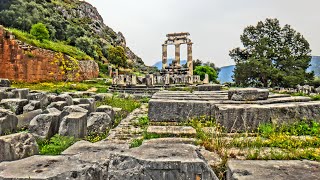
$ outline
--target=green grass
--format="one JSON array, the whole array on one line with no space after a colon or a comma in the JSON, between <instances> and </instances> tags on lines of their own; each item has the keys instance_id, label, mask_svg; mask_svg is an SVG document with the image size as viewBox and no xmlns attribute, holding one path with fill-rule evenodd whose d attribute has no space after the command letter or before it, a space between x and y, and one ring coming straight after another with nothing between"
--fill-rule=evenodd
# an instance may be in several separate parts
<instances>
[{"instance_id":1,"label":"green grass","mask_svg":"<svg viewBox=\"0 0 320 180\"><path fill-rule=\"evenodd\" d=\"M95 83L83 82L52 82L32 83L13 82L11 87L18 88L28 88L32 90L39 90L44 91L61 94L61 93L65 92L82 91L86 91L93 87L97 88L97 93L103 93L108 91L108 87L103 81L99 81Z\"/></svg>"},{"instance_id":2,"label":"green grass","mask_svg":"<svg viewBox=\"0 0 320 180\"><path fill-rule=\"evenodd\" d=\"M141 146L144 139L135 139L133 140L132 140L130 144L130 148L135 148Z\"/></svg>"},{"instance_id":3,"label":"green grass","mask_svg":"<svg viewBox=\"0 0 320 180\"><path fill-rule=\"evenodd\" d=\"M50 140L39 140L38 143L41 156L42 155L58 155L72 145L77 141L74 137L67 137L58 135L54 135Z\"/></svg>"},{"instance_id":4,"label":"green grass","mask_svg":"<svg viewBox=\"0 0 320 180\"><path fill-rule=\"evenodd\" d=\"M77 48L73 46L67 45L62 42L55 42L47 40L40 41L30 34L26 32L21 31L17 29L9 28L6 29L16 36L16 38L26 43L40 48L47 49L57 52L60 52L68 55L78 60L92 60L93 58L89 56L84 52Z\"/></svg>"},{"instance_id":5,"label":"green grass","mask_svg":"<svg viewBox=\"0 0 320 180\"><path fill-rule=\"evenodd\" d=\"M103 100L105 101L99 102L98 101L97 106L106 105L107 105L118 108L122 108L123 111L129 112L129 113L138 108L141 106L141 102L132 98L121 98L116 95L115 95L111 97L107 97Z\"/></svg>"}]
</instances>

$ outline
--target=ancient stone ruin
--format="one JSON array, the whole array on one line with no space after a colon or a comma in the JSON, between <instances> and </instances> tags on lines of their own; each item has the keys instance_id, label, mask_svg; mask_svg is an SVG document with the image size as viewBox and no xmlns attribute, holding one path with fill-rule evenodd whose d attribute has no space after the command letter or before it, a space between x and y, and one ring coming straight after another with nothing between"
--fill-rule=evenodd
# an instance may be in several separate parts
<instances>
[{"instance_id":1,"label":"ancient stone ruin","mask_svg":"<svg viewBox=\"0 0 320 180\"><path fill-rule=\"evenodd\" d=\"M286 94L277 94L269 93L268 89L245 88L243 89L232 89L228 91L208 91L182 92L162 91L153 95L149 103L149 111L148 111L150 120L156 122L181 122L193 118L198 118L204 116L210 119L215 119L217 123L221 124L228 132L243 132L252 130L257 128L260 124L271 123L279 124L284 123L291 123L303 119L312 119L320 122L320 101L313 101L308 97L292 97Z\"/></svg>"},{"instance_id":2,"label":"ancient stone ruin","mask_svg":"<svg viewBox=\"0 0 320 180\"><path fill-rule=\"evenodd\" d=\"M13 81L32 82L48 81L59 80L63 80L64 76L60 73L59 66L53 62L56 52L32 46L16 39L14 35L8 31L4 29L4 27L0 25L0 68L0 78L9 79ZM80 76L74 78L73 81L80 81L94 78L98 78L99 70L98 64L94 61L88 60L78 61L78 73ZM66 59L70 58L66 55L64 55Z\"/></svg>"},{"instance_id":3,"label":"ancient stone ruin","mask_svg":"<svg viewBox=\"0 0 320 180\"><path fill-rule=\"evenodd\" d=\"M162 69L158 73L154 74L148 74L144 77L140 77L135 75L123 74L119 74L117 69L113 72L111 67L109 67L109 75L112 75L113 79L110 89L111 92L117 92L137 94L147 94L150 96L155 93L163 89L167 89L175 87L183 87L202 84L209 84L209 78L207 74L202 82L199 75L193 75L192 45L193 45L192 41L188 37L190 34L186 32L181 33L175 33L167 34L167 39L162 46ZM188 56L187 64L187 68L183 68L180 63L180 46L183 44L187 44ZM175 59L172 64L168 64L167 59L167 45L175 45Z\"/></svg>"}]
</instances>

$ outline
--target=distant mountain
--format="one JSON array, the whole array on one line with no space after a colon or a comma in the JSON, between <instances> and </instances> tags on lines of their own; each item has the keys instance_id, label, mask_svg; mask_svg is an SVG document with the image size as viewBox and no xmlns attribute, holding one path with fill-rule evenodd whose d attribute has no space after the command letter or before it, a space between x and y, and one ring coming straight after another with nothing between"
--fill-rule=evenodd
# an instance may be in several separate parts
<instances>
[{"instance_id":1,"label":"distant mountain","mask_svg":"<svg viewBox=\"0 0 320 180\"><path fill-rule=\"evenodd\" d=\"M233 65L229 66L221 67L221 70L219 74L218 79L220 82L221 83L229 82L233 82L232 77L234 74L233 72L235 68L235 65ZM307 69L307 73L308 72L314 71L316 76L320 77L320 56L312 56L312 58L310 64L311 66Z\"/></svg>"},{"instance_id":2,"label":"distant mountain","mask_svg":"<svg viewBox=\"0 0 320 180\"><path fill-rule=\"evenodd\" d=\"M157 67L158 70L161 70L162 68L162 61L159 61L152 66ZM181 60L181 65L183 65L187 63L187 60ZM171 64L174 59L170 58L172 59L168 59L168 64L169 66L170 62Z\"/></svg>"},{"instance_id":3,"label":"distant mountain","mask_svg":"<svg viewBox=\"0 0 320 180\"><path fill-rule=\"evenodd\" d=\"M227 66L221 67L220 71L218 75L218 79L222 85L223 82L224 83L229 82L233 82L232 77L234 73L233 72L235 68L235 65L229 65L231 66Z\"/></svg>"},{"instance_id":4,"label":"distant mountain","mask_svg":"<svg viewBox=\"0 0 320 180\"><path fill-rule=\"evenodd\" d=\"M306 70L309 72L313 71L315 72L315 76L316 76L320 77L320 56L313 56L310 64L312 65Z\"/></svg>"}]
</instances>

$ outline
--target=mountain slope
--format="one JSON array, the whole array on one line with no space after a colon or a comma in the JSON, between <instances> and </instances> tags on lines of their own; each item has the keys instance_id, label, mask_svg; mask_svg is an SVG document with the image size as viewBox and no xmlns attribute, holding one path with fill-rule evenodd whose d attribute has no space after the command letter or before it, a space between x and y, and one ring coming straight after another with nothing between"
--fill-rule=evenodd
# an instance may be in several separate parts
<instances>
[{"instance_id":1,"label":"mountain slope","mask_svg":"<svg viewBox=\"0 0 320 180\"><path fill-rule=\"evenodd\" d=\"M45 24L49 31L51 40L62 42L69 45L77 47L96 60L103 62L108 60L108 49L112 46L120 46L124 48L125 53L129 59L128 63L131 62L134 67L144 67L143 61L126 46L126 41L121 32L117 33L112 30L111 28L104 24L103 20L96 8L87 2L76 0L0 0L0 23L6 27L15 28L26 32L30 31L32 25L41 22Z\"/></svg>"}]
</instances>

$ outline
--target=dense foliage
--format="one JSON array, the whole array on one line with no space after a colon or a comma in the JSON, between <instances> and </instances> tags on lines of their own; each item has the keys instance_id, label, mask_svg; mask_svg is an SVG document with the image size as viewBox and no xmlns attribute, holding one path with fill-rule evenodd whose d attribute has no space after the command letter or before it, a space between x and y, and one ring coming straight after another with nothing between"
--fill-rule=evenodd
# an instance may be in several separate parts
<instances>
[{"instance_id":1,"label":"dense foliage","mask_svg":"<svg viewBox=\"0 0 320 180\"><path fill-rule=\"evenodd\" d=\"M306 39L301 34L297 32L289 25L282 27L277 19L266 19L265 22L260 21L256 26L248 26L240 37L244 47L243 49L239 48L233 49L230 53L231 58L235 61L236 65L234 77L236 84L243 86L273 87L275 86L288 87L292 87L298 84L303 84L313 79L313 73L306 73L306 70L309 66L311 58L310 53L311 53L310 46Z\"/></svg>"},{"instance_id":2,"label":"dense foliage","mask_svg":"<svg viewBox=\"0 0 320 180\"><path fill-rule=\"evenodd\" d=\"M217 82L218 75L217 74L216 70L211 67L207 66L197 66L194 71L194 73L195 75L199 75L202 81L205 77L205 74L208 74L210 83L211 81L213 82Z\"/></svg>"},{"instance_id":3,"label":"dense foliage","mask_svg":"<svg viewBox=\"0 0 320 180\"><path fill-rule=\"evenodd\" d=\"M34 36L37 39L41 41L46 40L48 40L50 36L49 33L49 32L44 24L40 23L38 23L33 25L30 31L30 34Z\"/></svg>"},{"instance_id":4,"label":"dense foliage","mask_svg":"<svg viewBox=\"0 0 320 180\"><path fill-rule=\"evenodd\" d=\"M81 50L94 59L102 62L106 60L112 61L114 65L124 67L127 63L122 61L118 62L118 57L112 59L108 55L108 47L111 47L119 45L117 34L110 28L103 24L103 21L99 14L91 6L84 2L77 0L12 0L2 2L0 9L0 24L6 27L23 31L20 33L31 32L31 36L40 41L49 39L45 45L50 46L54 41L56 47L57 46L61 45L61 47L49 48L49 49L64 53L65 44L66 45L74 46ZM126 51L121 51L121 61L126 54ZM37 46L41 43L35 42L31 44ZM30 42L29 35L24 37ZM39 47L46 48L43 44ZM75 55L71 57L78 59ZM141 60L138 62L144 64ZM69 53L70 56L75 54ZM85 56L79 56L82 58Z\"/></svg>"}]
</instances>

